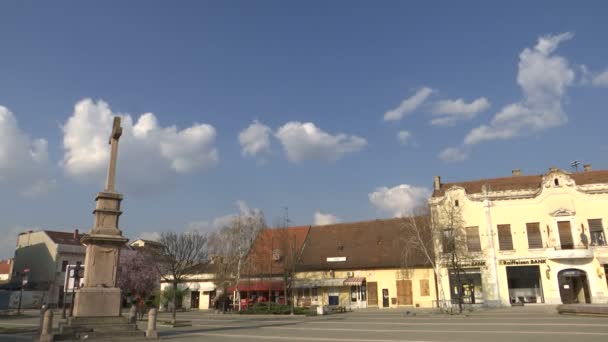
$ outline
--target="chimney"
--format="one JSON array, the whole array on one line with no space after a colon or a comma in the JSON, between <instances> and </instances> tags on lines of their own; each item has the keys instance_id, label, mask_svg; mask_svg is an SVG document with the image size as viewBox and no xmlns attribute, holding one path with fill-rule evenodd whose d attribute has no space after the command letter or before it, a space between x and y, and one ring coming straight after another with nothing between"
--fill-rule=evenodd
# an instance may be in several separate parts
<instances>
[{"instance_id":1,"label":"chimney","mask_svg":"<svg viewBox=\"0 0 608 342\"><path fill-rule=\"evenodd\" d=\"M592 171L592 165L590 164L585 164L584 167L584 171L587 172Z\"/></svg>"},{"instance_id":2,"label":"chimney","mask_svg":"<svg viewBox=\"0 0 608 342\"><path fill-rule=\"evenodd\" d=\"M439 191L440 190L441 182L440 176L435 176L434 179L434 189L435 191Z\"/></svg>"},{"instance_id":3,"label":"chimney","mask_svg":"<svg viewBox=\"0 0 608 342\"><path fill-rule=\"evenodd\" d=\"M78 229L74 229L73 238L76 240L80 239L79 238L79 231Z\"/></svg>"},{"instance_id":4,"label":"chimney","mask_svg":"<svg viewBox=\"0 0 608 342\"><path fill-rule=\"evenodd\" d=\"M521 169L515 169L513 170L512 171L512 176L521 176Z\"/></svg>"}]
</instances>

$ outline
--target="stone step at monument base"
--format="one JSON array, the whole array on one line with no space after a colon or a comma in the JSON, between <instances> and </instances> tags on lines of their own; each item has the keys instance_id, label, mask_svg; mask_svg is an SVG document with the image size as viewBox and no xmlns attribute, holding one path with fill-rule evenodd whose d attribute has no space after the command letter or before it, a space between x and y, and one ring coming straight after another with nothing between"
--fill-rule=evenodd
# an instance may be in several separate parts
<instances>
[{"instance_id":1,"label":"stone step at monument base","mask_svg":"<svg viewBox=\"0 0 608 342\"><path fill-rule=\"evenodd\" d=\"M125 317L70 317L67 322L59 324L59 329L58 333L54 335L54 340L58 341L75 340L93 340L97 341L126 339L131 340L143 340L145 336L144 332L138 329L136 323L129 323Z\"/></svg>"}]
</instances>

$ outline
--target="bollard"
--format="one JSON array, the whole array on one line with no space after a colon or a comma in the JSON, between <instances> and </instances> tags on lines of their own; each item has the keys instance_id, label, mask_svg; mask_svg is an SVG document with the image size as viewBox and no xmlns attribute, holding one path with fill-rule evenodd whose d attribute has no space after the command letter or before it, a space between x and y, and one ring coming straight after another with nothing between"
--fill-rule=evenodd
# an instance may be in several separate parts
<instances>
[{"instance_id":1,"label":"bollard","mask_svg":"<svg viewBox=\"0 0 608 342\"><path fill-rule=\"evenodd\" d=\"M42 328L45 311L47 310L47 306L46 305L42 305L40 311L39 318L39 322L37 331L37 335L40 336L42 332Z\"/></svg>"},{"instance_id":2,"label":"bollard","mask_svg":"<svg viewBox=\"0 0 608 342\"><path fill-rule=\"evenodd\" d=\"M136 323L137 313L135 304L132 304L132 305L129 311L128 316L128 323Z\"/></svg>"},{"instance_id":3,"label":"bollard","mask_svg":"<svg viewBox=\"0 0 608 342\"><path fill-rule=\"evenodd\" d=\"M52 342L53 340L53 335L52 331L53 327L53 310L50 309L45 311L44 316L42 327L42 332L41 332L39 341L42 342Z\"/></svg>"},{"instance_id":4,"label":"bollard","mask_svg":"<svg viewBox=\"0 0 608 342\"><path fill-rule=\"evenodd\" d=\"M148 317L148 324L146 334L146 338L153 339L158 339L158 335L156 327L157 313L156 308L152 308L149 310Z\"/></svg>"}]
</instances>

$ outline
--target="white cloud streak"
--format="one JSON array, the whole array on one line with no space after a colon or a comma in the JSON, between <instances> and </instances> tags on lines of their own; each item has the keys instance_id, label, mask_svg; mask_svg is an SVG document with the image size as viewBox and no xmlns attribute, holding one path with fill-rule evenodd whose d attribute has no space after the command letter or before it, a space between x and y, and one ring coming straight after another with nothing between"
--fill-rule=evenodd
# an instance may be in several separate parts
<instances>
[{"instance_id":1,"label":"white cloud streak","mask_svg":"<svg viewBox=\"0 0 608 342\"><path fill-rule=\"evenodd\" d=\"M412 137L412 135L409 131L405 130L402 130L397 133L397 140L403 145L407 145L410 141Z\"/></svg>"},{"instance_id":2,"label":"white cloud streak","mask_svg":"<svg viewBox=\"0 0 608 342\"><path fill-rule=\"evenodd\" d=\"M430 194L430 190L424 187L419 187L407 184L402 184L391 188L385 187L379 187L367 195L371 203L379 210L390 214L397 217L412 215L418 207L426 202Z\"/></svg>"},{"instance_id":3,"label":"white cloud streak","mask_svg":"<svg viewBox=\"0 0 608 342\"><path fill-rule=\"evenodd\" d=\"M256 120L238 134L238 139L241 146L243 156L255 156L261 153L269 152L271 147L270 137L272 130L267 126L261 123Z\"/></svg>"},{"instance_id":4,"label":"white cloud streak","mask_svg":"<svg viewBox=\"0 0 608 342\"><path fill-rule=\"evenodd\" d=\"M411 113L420 107L434 91L428 87L422 87L412 96L402 101L398 107L388 111L384 115L384 121L399 121L405 116Z\"/></svg>"},{"instance_id":5,"label":"white cloud streak","mask_svg":"<svg viewBox=\"0 0 608 342\"><path fill-rule=\"evenodd\" d=\"M432 112L436 117L431 120L431 125L436 125L449 126L454 124L458 121L464 121L473 119L478 114L490 108L491 105L489 100L484 97L480 97L469 103L466 103L463 99L451 100L442 100L435 103L433 107Z\"/></svg>"},{"instance_id":6,"label":"white cloud streak","mask_svg":"<svg viewBox=\"0 0 608 342\"><path fill-rule=\"evenodd\" d=\"M47 193L55 187L56 181L52 179L49 171L50 167L48 160L48 144L47 140L39 138L35 139L30 138L26 133L19 128L17 119L13 113L6 107L0 106L0 183L4 183L5 189L14 187L21 195L32 197Z\"/></svg>"},{"instance_id":7,"label":"white cloud streak","mask_svg":"<svg viewBox=\"0 0 608 342\"><path fill-rule=\"evenodd\" d=\"M468 154L466 150L465 152L465 149L461 147L449 147L440 152L439 157L442 160L446 162L450 162L463 161L467 159L468 159Z\"/></svg>"},{"instance_id":8,"label":"white cloud streak","mask_svg":"<svg viewBox=\"0 0 608 342\"><path fill-rule=\"evenodd\" d=\"M298 163L309 160L335 161L347 154L359 151L367 145L367 141L363 138L353 135L348 135L340 133L333 135L322 130L313 123L309 122L304 123L298 122L289 122L279 128L275 134L277 138L281 143L287 155L288 160L295 163Z\"/></svg>"},{"instance_id":9,"label":"white cloud streak","mask_svg":"<svg viewBox=\"0 0 608 342\"><path fill-rule=\"evenodd\" d=\"M340 218L334 215L327 213L323 213L317 210L314 214L314 225L318 226L321 225L326 225L333 224L341 222Z\"/></svg>"},{"instance_id":10,"label":"white cloud streak","mask_svg":"<svg viewBox=\"0 0 608 342\"><path fill-rule=\"evenodd\" d=\"M567 123L567 117L562 107L564 95L568 86L572 85L575 75L567 60L563 57L554 54L560 43L573 38L573 33L563 33L563 34L540 37L535 47L525 49L521 52L518 70L517 82L522 89L523 99L519 102L510 104L501 109L494 117L491 123L474 128L464 139L465 145L474 145L485 141L510 138L543 130Z\"/></svg>"}]
</instances>

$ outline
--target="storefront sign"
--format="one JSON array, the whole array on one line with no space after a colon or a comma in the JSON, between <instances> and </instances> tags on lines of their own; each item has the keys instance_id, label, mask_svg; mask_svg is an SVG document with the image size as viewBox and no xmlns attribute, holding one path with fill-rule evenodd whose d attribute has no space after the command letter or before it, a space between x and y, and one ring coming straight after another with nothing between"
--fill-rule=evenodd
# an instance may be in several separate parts
<instances>
[{"instance_id":1,"label":"storefront sign","mask_svg":"<svg viewBox=\"0 0 608 342\"><path fill-rule=\"evenodd\" d=\"M484 261L471 261L469 262L465 262L459 263L459 266L463 268L478 267L482 267L486 265L486 262Z\"/></svg>"},{"instance_id":2,"label":"storefront sign","mask_svg":"<svg viewBox=\"0 0 608 342\"><path fill-rule=\"evenodd\" d=\"M346 261L346 257L327 257L326 260L328 262L342 262Z\"/></svg>"},{"instance_id":3,"label":"storefront sign","mask_svg":"<svg viewBox=\"0 0 608 342\"><path fill-rule=\"evenodd\" d=\"M546 263L546 259L511 259L507 260L500 260L499 263L500 265L509 266L530 265L535 265L544 264Z\"/></svg>"}]
</instances>

